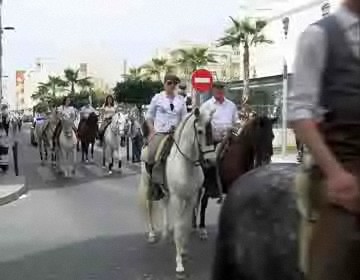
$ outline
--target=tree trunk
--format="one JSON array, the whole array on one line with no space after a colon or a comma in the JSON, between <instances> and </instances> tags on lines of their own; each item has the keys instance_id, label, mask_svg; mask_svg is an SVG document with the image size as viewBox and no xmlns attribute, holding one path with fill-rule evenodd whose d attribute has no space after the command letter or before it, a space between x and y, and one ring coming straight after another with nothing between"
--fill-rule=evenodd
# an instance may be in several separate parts
<instances>
[{"instance_id":1,"label":"tree trunk","mask_svg":"<svg viewBox=\"0 0 360 280\"><path fill-rule=\"evenodd\" d=\"M247 42L246 41L244 46L243 63L243 70L244 74L243 85L243 92L242 101L243 103L247 103L250 93L249 77L250 67L250 59L249 46Z\"/></svg>"},{"instance_id":2,"label":"tree trunk","mask_svg":"<svg viewBox=\"0 0 360 280\"><path fill-rule=\"evenodd\" d=\"M73 82L71 82L71 93L74 94L75 94L75 83Z\"/></svg>"}]
</instances>

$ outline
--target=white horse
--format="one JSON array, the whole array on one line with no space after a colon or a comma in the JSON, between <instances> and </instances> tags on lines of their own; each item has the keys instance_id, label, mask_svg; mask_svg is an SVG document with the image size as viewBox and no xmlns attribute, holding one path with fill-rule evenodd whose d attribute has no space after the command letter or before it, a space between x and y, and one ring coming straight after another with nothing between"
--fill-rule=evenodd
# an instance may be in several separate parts
<instances>
[{"instance_id":1,"label":"white horse","mask_svg":"<svg viewBox=\"0 0 360 280\"><path fill-rule=\"evenodd\" d=\"M112 118L111 123L107 127L104 133L103 150L103 167L108 169L108 173L112 175L112 169L115 163L120 170L122 166L121 155L120 150L121 152L121 137L124 137L126 133L126 129L127 121L125 116L121 112L117 112Z\"/></svg>"},{"instance_id":2,"label":"white horse","mask_svg":"<svg viewBox=\"0 0 360 280\"><path fill-rule=\"evenodd\" d=\"M75 133L73 129L75 116L71 112L65 111L62 114L61 120L62 126L62 130L59 137L59 144L56 150L56 164L59 171L63 173L65 177L70 177L75 174L76 156L76 152L77 138Z\"/></svg>"},{"instance_id":3,"label":"white horse","mask_svg":"<svg viewBox=\"0 0 360 280\"><path fill-rule=\"evenodd\" d=\"M53 135L56 125L57 121L56 117L55 112L52 112L49 117L48 117L41 119L37 119L37 120L35 124L34 133L37 145L38 145L41 163L43 166L48 159L48 156L49 150L53 151L53 146L52 148L53 143L52 139ZM55 164L55 154L52 152L51 155L51 160L52 164Z\"/></svg>"},{"instance_id":4,"label":"white horse","mask_svg":"<svg viewBox=\"0 0 360 280\"><path fill-rule=\"evenodd\" d=\"M208 112L201 112L197 107L193 112L186 117L180 124L176 130L174 136L174 143L167 159L165 168L168 193L161 201L163 213L162 238L166 239L170 231L169 220L169 216L170 210L172 210L174 227L174 237L176 248L176 272L181 274L185 272L183 259L191 230L191 222L193 210L196 206L197 196L204 181L204 176L202 168L200 165L203 152L202 148L205 142L205 130L206 124L210 121L212 114ZM147 195L150 185L150 177L143 162L142 167L139 191L141 205L145 211L148 229L148 241L153 243L156 239L156 234L154 224L154 216L153 202L149 200ZM142 160L146 162L147 154L147 147L144 147L142 154Z\"/></svg>"}]
</instances>

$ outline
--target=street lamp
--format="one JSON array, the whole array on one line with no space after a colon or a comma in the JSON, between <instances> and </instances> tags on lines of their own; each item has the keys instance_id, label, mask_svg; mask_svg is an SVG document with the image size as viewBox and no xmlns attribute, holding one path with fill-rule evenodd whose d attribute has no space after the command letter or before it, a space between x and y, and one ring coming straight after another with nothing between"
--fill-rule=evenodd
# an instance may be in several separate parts
<instances>
[{"instance_id":1,"label":"street lamp","mask_svg":"<svg viewBox=\"0 0 360 280\"><path fill-rule=\"evenodd\" d=\"M287 107L288 85L288 68L286 56L286 51L284 52L283 73L283 85L282 106L282 155L285 156L287 152ZM282 21L283 25L284 37L284 45L286 48L286 43L289 27L289 23L290 21L289 17L285 17Z\"/></svg>"}]
</instances>

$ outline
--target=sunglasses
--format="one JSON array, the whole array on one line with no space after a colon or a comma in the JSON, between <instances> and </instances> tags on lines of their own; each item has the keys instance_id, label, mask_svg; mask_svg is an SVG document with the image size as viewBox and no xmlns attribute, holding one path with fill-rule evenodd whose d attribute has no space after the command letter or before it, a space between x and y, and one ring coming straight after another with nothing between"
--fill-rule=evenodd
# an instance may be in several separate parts
<instances>
[{"instance_id":1,"label":"sunglasses","mask_svg":"<svg viewBox=\"0 0 360 280\"><path fill-rule=\"evenodd\" d=\"M175 81L168 80L166 83L166 85L170 86L171 85L176 85L179 83Z\"/></svg>"},{"instance_id":2,"label":"sunglasses","mask_svg":"<svg viewBox=\"0 0 360 280\"><path fill-rule=\"evenodd\" d=\"M170 103L170 110L173 111L174 109L174 104L172 103Z\"/></svg>"}]
</instances>

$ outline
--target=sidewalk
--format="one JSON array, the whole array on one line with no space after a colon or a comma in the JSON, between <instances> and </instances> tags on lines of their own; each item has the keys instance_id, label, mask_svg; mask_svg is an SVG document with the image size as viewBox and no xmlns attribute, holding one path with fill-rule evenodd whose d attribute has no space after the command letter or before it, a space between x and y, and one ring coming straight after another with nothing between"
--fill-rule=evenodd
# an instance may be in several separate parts
<instances>
[{"instance_id":1,"label":"sidewalk","mask_svg":"<svg viewBox=\"0 0 360 280\"><path fill-rule=\"evenodd\" d=\"M21 176L13 176L5 174L0 174L0 206L11 202L16 200L23 194L27 191L26 185L25 182L25 177Z\"/></svg>"},{"instance_id":2,"label":"sidewalk","mask_svg":"<svg viewBox=\"0 0 360 280\"><path fill-rule=\"evenodd\" d=\"M281 153L277 153L272 156L272 162L275 163L297 163L297 154L292 152L290 152L283 156L282 157Z\"/></svg>"}]
</instances>

